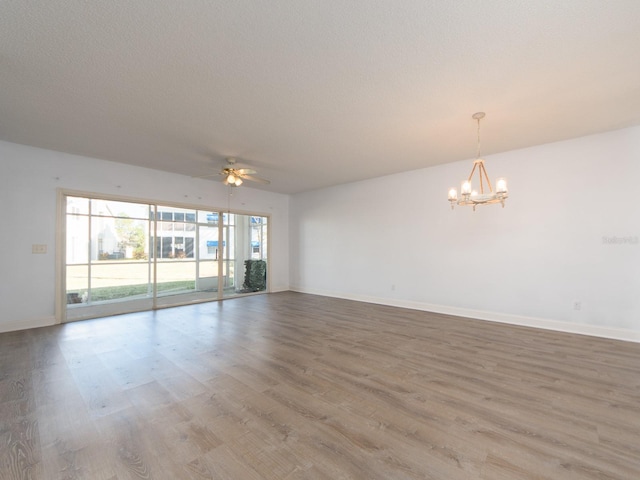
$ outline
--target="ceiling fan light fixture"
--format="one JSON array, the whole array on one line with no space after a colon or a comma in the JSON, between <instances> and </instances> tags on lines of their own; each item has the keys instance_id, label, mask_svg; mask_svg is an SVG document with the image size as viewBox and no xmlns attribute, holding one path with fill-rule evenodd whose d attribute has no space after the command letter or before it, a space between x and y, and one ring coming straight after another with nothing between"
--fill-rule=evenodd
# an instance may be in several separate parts
<instances>
[{"instance_id":1,"label":"ceiling fan light fixture","mask_svg":"<svg viewBox=\"0 0 640 480\"><path fill-rule=\"evenodd\" d=\"M199 176L194 178L205 178L214 176L218 176L224 185L236 187L243 185L246 180L264 185L270 184L269 180L254 175L257 173L254 169L237 165L235 158L227 158L227 164L222 167L218 172L218 173Z\"/></svg>"}]
</instances>

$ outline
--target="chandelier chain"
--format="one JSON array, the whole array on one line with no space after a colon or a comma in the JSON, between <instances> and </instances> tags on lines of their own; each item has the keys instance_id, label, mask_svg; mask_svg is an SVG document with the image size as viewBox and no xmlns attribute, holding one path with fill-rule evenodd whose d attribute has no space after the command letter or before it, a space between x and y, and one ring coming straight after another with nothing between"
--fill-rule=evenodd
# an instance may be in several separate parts
<instances>
[{"instance_id":1,"label":"chandelier chain","mask_svg":"<svg viewBox=\"0 0 640 480\"><path fill-rule=\"evenodd\" d=\"M479 159L480 157L480 118L477 118L477 148L476 159Z\"/></svg>"}]
</instances>

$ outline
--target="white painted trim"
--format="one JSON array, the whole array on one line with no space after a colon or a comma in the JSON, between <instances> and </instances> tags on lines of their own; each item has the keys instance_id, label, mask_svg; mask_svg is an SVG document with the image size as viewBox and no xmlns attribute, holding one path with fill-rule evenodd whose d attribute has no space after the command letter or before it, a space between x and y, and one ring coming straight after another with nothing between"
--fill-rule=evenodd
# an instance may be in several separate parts
<instances>
[{"instance_id":1,"label":"white painted trim","mask_svg":"<svg viewBox=\"0 0 640 480\"><path fill-rule=\"evenodd\" d=\"M547 319L492 312L418 302L385 298L354 294L348 294L296 287L291 286L290 290L295 292L311 294L384 305L450 315L468 318L529 327L612 339L640 343L640 332L622 329L618 329L592 325L576 324Z\"/></svg>"},{"instance_id":2,"label":"white painted trim","mask_svg":"<svg viewBox=\"0 0 640 480\"><path fill-rule=\"evenodd\" d=\"M5 323L0 324L0 333L16 331L55 325L56 321L55 316L45 316L47 317L32 318L27 320L21 321L17 321Z\"/></svg>"},{"instance_id":3,"label":"white painted trim","mask_svg":"<svg viewBox=\"0 0 640 480\"><path fill-rule=\"evenodd\" d=\"M89 197L95 199L100 199L110 201L115 201L136 203L153 204L178 208L204 210L213 212L228 213L244 215L263 216L271 218L272 214L268 212L261 213L258 211L249 211L235 208L231 209L227 207L215 207L202 203L189 203L176 201L160 200L149 198L106 193L94 192L89 191L64 188L60 188L61 194L66 196Z\"/></svg>"},{"instance_id":4,"label":"white painted trim","mask_svg":"<svg viewBox=\"0 0 640 480\"><path fill-rule=\"evenodd\" d=\"M55 247L55 293L55 301L54 305L55 313L55 323L60 325L66 318L67 311L66 298L66 277L65 273L66 257L66 204L64 190L59 187L56 191L56 217L55 236L56 240Z\"/></svg>"}]
</instances>

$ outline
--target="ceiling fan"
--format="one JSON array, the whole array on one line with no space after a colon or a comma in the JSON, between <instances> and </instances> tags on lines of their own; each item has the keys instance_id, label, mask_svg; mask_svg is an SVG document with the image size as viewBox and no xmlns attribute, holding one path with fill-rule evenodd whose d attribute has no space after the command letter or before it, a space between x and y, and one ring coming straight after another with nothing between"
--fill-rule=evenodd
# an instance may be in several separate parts
<instances>
[{"instance_id":1,"label":"ceiling fan","mask_svg":"<svg viewBox=\"0 0 640 480\"><path fill-rule=\"evenodd\" d=\"M247 180L266 185L271 183L270 181L254 175L258 172L251 168L242 167L236 163L236 158L227 158L227 164L223 167L219 173L215 174L204 175L203 177L208 177L216 175L223 177L223 184L231 186L238 186L242 185L244 180Z\"/></svg>"}]
</instances>

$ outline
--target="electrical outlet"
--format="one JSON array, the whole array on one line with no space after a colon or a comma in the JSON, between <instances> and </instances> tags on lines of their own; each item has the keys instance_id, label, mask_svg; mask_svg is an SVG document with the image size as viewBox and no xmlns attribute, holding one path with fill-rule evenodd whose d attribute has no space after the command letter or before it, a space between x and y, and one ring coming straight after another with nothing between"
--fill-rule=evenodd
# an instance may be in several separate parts
<instances>
[{"instance_id":1,"label":"electrical outlet","mask_svg":"<svg viewBox=\"0 0 640 480\"><path fill-rule=\"evenodd\" d=\"M47 245L45 244L32 244L32 254L46 254L47 252Z\"/></svg>"},{"instance_id":2,"label":"electrical outlet","mask_svg":"<svg viewBox=\"0 0 640 480\"><path fill-rule=\"evenodd\" d=\"M582 306L581 303L581 301L575 301L573 305L573 309L577 311L580 311Z\"/></svg>"}]
</instances>

